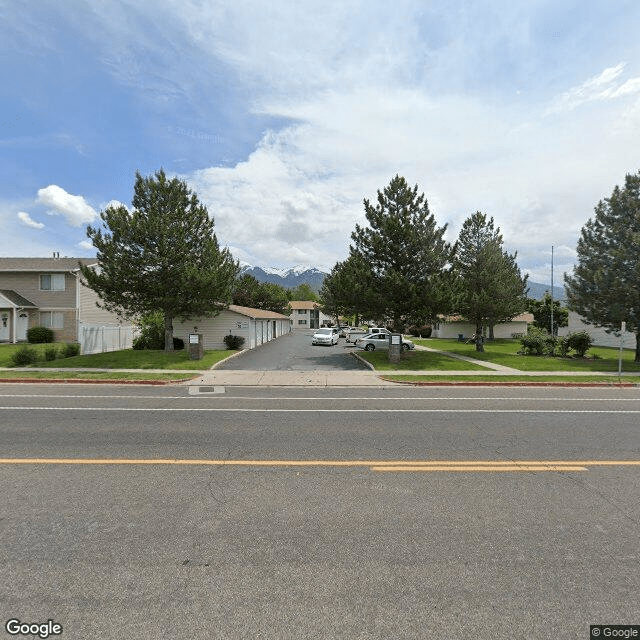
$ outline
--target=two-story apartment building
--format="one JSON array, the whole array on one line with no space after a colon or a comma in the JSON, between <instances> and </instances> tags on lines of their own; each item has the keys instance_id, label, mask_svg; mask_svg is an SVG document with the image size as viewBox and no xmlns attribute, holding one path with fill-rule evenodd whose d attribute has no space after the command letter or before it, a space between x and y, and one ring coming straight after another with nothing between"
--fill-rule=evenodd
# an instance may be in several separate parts
<instances>
[{"instance_id":1,"label":"two-story apartment building","mask_svg":"<svg viewBox=\"0 0 640 640\"><path fill-rule=\"evenodd\" d=\"M335 320L320 311L318 303L311 301L290 301L289 305L292 311L290 316L293 329L315 329L328 324L332 324Z\"/></svg>"},{"instance_id":2,"label":"two-story apartment building","mask_svg":"<svg viewBox=\"0 0 640 640\"><path fill-rule=\"evenodd\" d=\"M0 342L17 342L26 340L27 330L35 326L43 326L53 329L55 341L81 341L81 327L123 327L119 316L96 307L97 295L81 283L79 262L86 265L96 264L96 258L58 258L54 253L54 258L0 258Z\"/></svg>"}]
</instances>

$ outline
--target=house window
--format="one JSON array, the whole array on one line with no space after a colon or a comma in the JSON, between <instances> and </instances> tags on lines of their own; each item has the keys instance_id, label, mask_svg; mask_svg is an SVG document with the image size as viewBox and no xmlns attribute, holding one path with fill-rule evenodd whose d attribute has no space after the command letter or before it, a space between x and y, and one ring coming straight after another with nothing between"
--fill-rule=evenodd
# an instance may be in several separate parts
<instances>
[{"instance_id":1,"label":"house window","mask_svg":"<svg viewBox=\"0 0 640 640\"><path fill-rule=\"evenodd\" d=\"M41 326L47 327L53 329L64 329L63 320L63 312L44 311L40 313L40 322Z\"/></svg>"},{"instance_id":2,"label":"house window","mask_svg":"<svg viewBox=\"0 0 640 640\"><path fill-rule=\"evenodd\" d=\"M306 319L304 320L300 319L299 321L298 319L298 325L305 325L307 324L307 320Z\"/></svg>"},{"instance_id":3,"label":"house window","mask_svg":"<svg viewBox=\"0 0 640 640\"><path fill-rule=\"evenodd\" d=\"M307 310L303 309L298 309L297 312L299 314L306 314L307 312Z\"/></svg>"},{"instance_id":4,"label":"house window","mask_svg":"<svg viewBox=\"0 0 640 640\"><path fill-rule=\"evenodd\" d=\"M40 290L47 291L65 291L65 274L41 274L40 277Z\"/></svg>"}]
</instances>

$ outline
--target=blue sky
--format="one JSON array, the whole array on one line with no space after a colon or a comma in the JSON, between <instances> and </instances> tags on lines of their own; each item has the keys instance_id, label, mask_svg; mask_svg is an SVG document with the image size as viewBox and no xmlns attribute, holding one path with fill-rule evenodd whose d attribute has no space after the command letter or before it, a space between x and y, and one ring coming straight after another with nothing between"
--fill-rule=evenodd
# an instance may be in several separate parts
<instances>
[{"instance_id":1,"label":"blue sky","mask_svg":"<svg viewBox=\"0 0 640 640\"><path fill-rule=\"evenodd\" d=\"M521 266L536 281L549 281L551 249L554 245L556 282L573 264L578 233L598 201L640 168L640 3L618 0L605 2L462 0L376 2L287 2L159 0L152 5L134 0L39 2L0 0L1 105L0 109L0 256L93 255L84 230L112 200L130 205L136 169L148 176L160 167L187 180L214 217L218 238L241 260L261 266L289 267L302 263L329 268L346 257L354 224L365 224L362 198L374 199L397 172L424 192L439 224L448 224L448 237L454 241L466 217L479 210L493 217Z\"/></svg>"}]
</instances>

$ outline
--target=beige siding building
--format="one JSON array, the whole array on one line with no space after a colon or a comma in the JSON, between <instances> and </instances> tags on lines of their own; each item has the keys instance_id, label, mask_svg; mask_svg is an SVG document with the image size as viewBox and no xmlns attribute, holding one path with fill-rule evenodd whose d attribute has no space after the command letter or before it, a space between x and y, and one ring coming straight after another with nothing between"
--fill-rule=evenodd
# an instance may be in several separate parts
<instances>
[{"instance_id":1,"label":"beige siding building","mask_svg":"<svg viewBox=\"0 0 640 640\"><path fill-rule=\"evenodd\" d=\"M42 325L53 330L55 341L77 341L83 343L83 352L88 353L95 351L85 349L83 337L87 335L87 331L97 335L96 330L101 329L100 349L96 346L95 350L111 350L102 348L113 341L106 339L106 334L112 335L119 334L121 339L115 341L115 349L128 342L123 331L131 338L132 330L130 324L122 322L117 315L96 307L97 295L81 283L79 264L90 265L96 264L95 258L0 258L0 342L25 342L28 328Z\"/></svg>"},{"instance_id":2,"label":"beige siding building","mask_svg":"<svg viewBox=\"0 0 640 640\"><path fill-rule=\"evenodd\" d=\"M462 335L466 340L474 335L476 330L475 325L456 316L452 316L444 318L440 318L433 328L432 337L437 338L457 338ZM499 323L494 326L494 338L512 338L524 336L527 332L528 324L533 322L533 315L529 313L524 313L517 316L508 322Z\"/></svg>"},{"instance_id":3,"label":"beige siding building","mask_svg":"<svg viewBox=\"0 0 640 640\"><path fill-rule=\"evenodd\" d=\"M224 336L229 335L236 335L245 338L244 348L254 348L290 332L291 328L291 321L289 317L278 313L234 305L230 305L228 309L223 310L218 316L181 321L177 319L173 321L174 336L183 340L187 346L189 334L196 333L203 334L204 349L225 349Z\"/></svg>"},{"instance_id":4,"label":"beige siding building","mask_svg":"<svg viewBox=\"0 0 640 640\"><path fill-rule=\"evenodd\" d=\"M291 320L293 329L315 329L333 323L334 319L320 311L318 303L311 301L290 301L289 305L292 311L290 318Z\"/></svg>"}]
</instances>

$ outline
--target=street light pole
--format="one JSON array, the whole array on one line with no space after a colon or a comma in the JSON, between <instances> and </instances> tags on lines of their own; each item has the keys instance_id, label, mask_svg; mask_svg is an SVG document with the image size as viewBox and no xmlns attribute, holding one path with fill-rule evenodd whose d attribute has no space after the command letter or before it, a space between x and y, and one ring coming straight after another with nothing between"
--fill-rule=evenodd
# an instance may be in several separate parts
<instances>
[{"instance_id":1,"label":"street light pole","mask_svg":"<svg viewBox=\"0 0 640 640\"><path fill-rule=\"evenodd\" d=\"M553 273L554 253L554 248L552 244L551 251L551 311L550 315L551 319L551 333L552 337L555 337L554 326L554 293L553 289L554 285Z\"/></svg>"}]
</instances>

